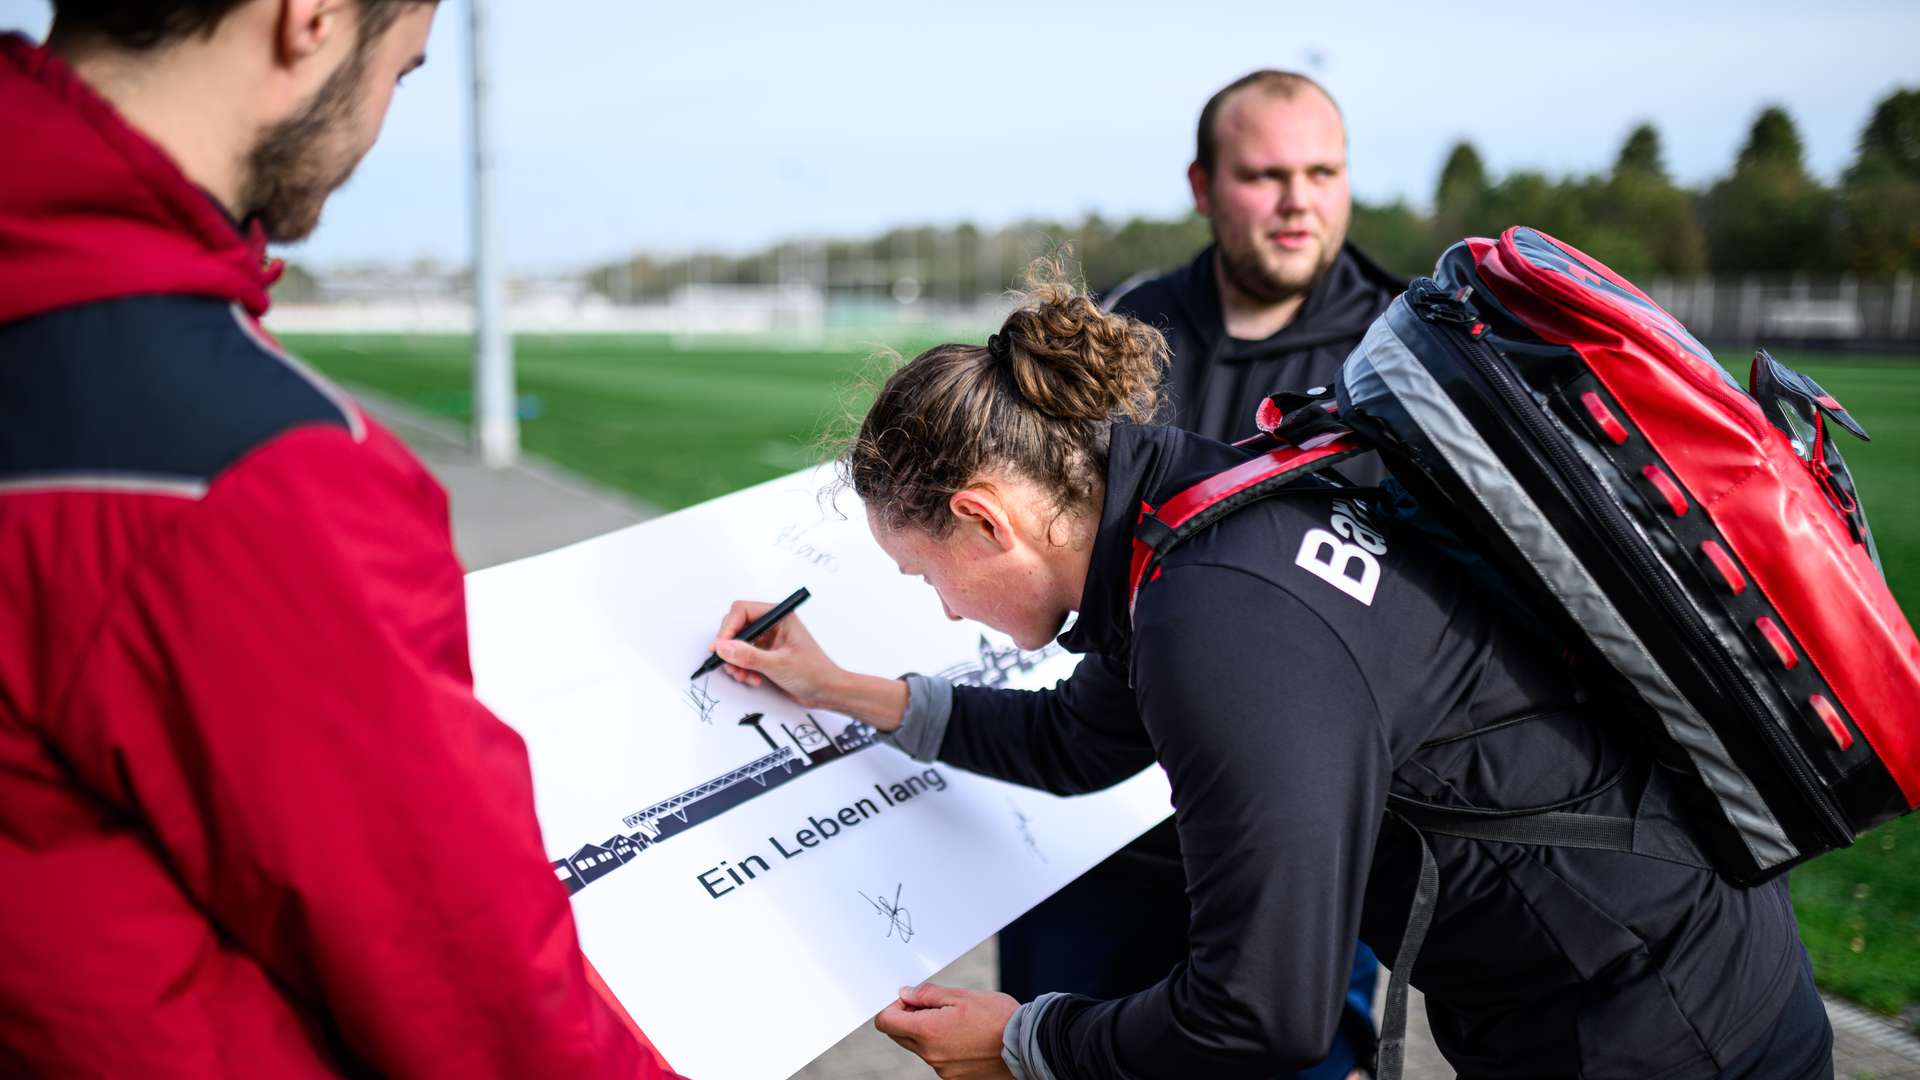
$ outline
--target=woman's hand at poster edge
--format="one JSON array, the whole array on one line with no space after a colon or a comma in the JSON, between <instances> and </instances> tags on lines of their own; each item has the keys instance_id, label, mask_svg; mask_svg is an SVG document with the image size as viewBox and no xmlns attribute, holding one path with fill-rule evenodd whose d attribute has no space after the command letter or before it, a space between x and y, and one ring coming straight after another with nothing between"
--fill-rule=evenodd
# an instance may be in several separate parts
<instances>
[{"instance_id":1,"label":"woman's hand at poster edge","mask_svg":"<svg viewBox=\"0 0 1920 1080\"><path fill-rule=\"evenodd\" d=\"M899 998L875 1017L875 1028L923 1060L944 1080L1013 1080L1001 1054L1004 1029L1019 1003L1004 993L944 987L929 983L901 989Z\"/></svg>"}]
</instances>

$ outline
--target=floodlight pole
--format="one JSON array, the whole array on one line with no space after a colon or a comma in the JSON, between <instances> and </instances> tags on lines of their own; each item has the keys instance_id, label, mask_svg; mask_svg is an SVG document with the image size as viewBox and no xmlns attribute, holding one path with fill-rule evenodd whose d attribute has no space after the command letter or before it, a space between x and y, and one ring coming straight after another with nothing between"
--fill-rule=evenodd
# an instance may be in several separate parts
<instances>
[{"instance_id":1,"label":"floodlight pole","mask_svg":"<svg viewBox=\"0 0 1920 1080\"><path fill-rule=\"evenodd\" d=\"M473 302L474 308L473 443L483 464L496 468L514 465L520 451L511 339L508 332L493 185L494 168L485 26L486 0L469 0L471 92Z\"/></svg>"}]
</instances>

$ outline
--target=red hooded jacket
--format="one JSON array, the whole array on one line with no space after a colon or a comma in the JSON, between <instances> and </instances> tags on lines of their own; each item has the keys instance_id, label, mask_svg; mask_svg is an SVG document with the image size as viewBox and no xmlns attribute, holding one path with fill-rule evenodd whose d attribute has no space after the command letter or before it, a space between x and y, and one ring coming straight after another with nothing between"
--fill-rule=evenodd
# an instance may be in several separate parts
<instances>
[{"instance_id":1,"label":"red hooded jacket","mask_svg":"<svg viewBox=\"0 0 1920 1080\"><path fill-rule=\"evenodd\" d=\"M0 36L0 144L13 150L0 178L0 1015L0 1074L125 1076L670 1076L584 966L566 896L542 852L523 742L472 697L461 571L451 549L445 493L400 443L258 331L270 280L258 231L244 236L171 160L45 50Z\"/></svg>"}]
</instances>

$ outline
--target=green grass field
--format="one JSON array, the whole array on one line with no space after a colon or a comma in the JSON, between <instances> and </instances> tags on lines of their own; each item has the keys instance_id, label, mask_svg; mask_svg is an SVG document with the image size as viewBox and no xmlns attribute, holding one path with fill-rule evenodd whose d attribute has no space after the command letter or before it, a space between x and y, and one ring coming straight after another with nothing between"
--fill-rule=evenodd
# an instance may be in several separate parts
<instances>
[{"instance_id":1,"label":"green grass field","mask_svg":"<svg viewBox=\"0 0 1920 1080\"><path fill-rule=\"evenodd\" d=\"M519 337L515 357L524 446L530 451L663 509L677 509L787 473L818 460L815 436L842 408L842 398L879 344L843 351L777 351L758 345L681 350L662 337ZM464 423L471 411L468 345L463 337L288 337L288 347L337 379L394 397L436 416Z\"/></svg>"},{"instance_id":2,"label":"green grass field","mask_svg":"<svg viewBox=\"0 0 1920 1080\"><path fill-rule=\"evenodd\" d=\"M877 346L835 351L777 351L754 345L682 349L659 337L522 337L515 344L524 444L531 452L665 509L678 508L789 472L817 460L815 435L853 400L853 386ZM1891 1014L1920 1002L1920 819L1907 818L1876 830L1851 849L1821 858L1793 872L1794 900L1819 979L1830 990ZM1875 528L1889 581L1908 612L1920 611L1920 357L1834 357L1784 355L1780 358L1817 379L1853 412L1874 438L1864 446L1841 436ZM287 346L342 382L369 388L449 420L466 421L470 411L468 346L464 337L288 336ZM909 353L929 342L905 339L886 343ZM1744 361L1732 365L1744 382Z\"/></svg>"}]
</instances>

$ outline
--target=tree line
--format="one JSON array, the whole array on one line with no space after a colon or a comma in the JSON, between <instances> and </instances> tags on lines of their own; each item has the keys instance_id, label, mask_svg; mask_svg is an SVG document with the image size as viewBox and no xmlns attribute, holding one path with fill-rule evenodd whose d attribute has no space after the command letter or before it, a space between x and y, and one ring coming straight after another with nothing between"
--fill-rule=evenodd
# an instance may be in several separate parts
<instances>
[{"instance_id":1,"label":"tree line","mask_svg":"<svg viewBox=\"0 0 1920 1080\"><path fill-rule=\"evenodd\" d=\"M1856 157L1835 188L1824 184L1806 169L1803 142L1790 116L1777 106L1764 109L1754 121L1729 173L1699 191L1676 186L1666 169L1659 135L1651 125L1640 125L1625 139L1608 174L1552 180L1537 173L1517 172L1494 181L1470 143L1455 145L1440 173L1429 228L1437 237L1457 237L1523 221L1569 241L1628 276L1853 273L1877 278L1920 269L1920 90L1901 90L1879 102L1857 143Z\"/></svg>"},{"instance_id":2,"label":"tree line","mask_svg":"<svg viewBox=\"0 0 1920 1080\"><path fill-rule=\"evenodd\" d=\"M1855 158L1835 186L1824 183L1806 167L1803 141L1792 118L1778 106L1761 110L1728 173L1699 189L1679 186L1667 170L1660 135L1650 123L1631 131L1606 173L1556 178L1526 169L1495 177L1470 141L1453 146L1440 172L1428 212L1400 202L1354 205L1351 238L1386 265L1407 275L1426 271L1446 244L1468 235L1489 235L1514 222L1533 225L1588 252L1630 278L1659 276L1829 274L1852 272L1869 278L1920 271L1920 89L1904 89L1881 99L1859 137ZM1069 242L1090 284L1107 287L1140 272L1171 268L1191 258L1209 240L1206 222L1195 216L1115 222L1093 213L1076 222L1034 220L991 231L972 226L899 228L874 237L777 246L745 255L646 256L591 270L590 286L615 298L655 295L691 283L769 284L799 280L822 283L835 292L899 293L905 275L913 295L964 299L1005 288L1032 254Z\"/></svg>"}]
</instances>

